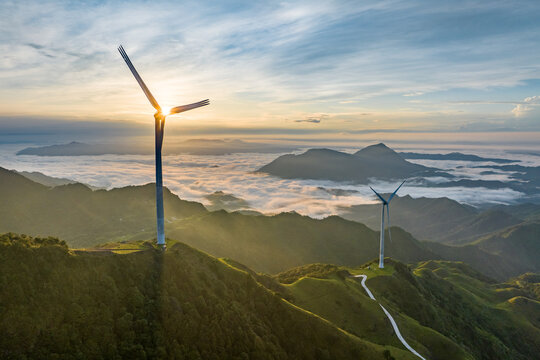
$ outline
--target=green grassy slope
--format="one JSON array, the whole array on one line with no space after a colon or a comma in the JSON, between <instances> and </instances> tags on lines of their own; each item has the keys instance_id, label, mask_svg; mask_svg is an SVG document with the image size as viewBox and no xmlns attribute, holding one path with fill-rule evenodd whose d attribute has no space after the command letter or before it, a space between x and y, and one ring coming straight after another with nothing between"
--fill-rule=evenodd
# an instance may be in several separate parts
<instances>
[{"instance_id":1,"label":"green grassy slope","mask_svg":"<svg viewBox=\"0 0 540 360\"><path fill-rule=\"evenodd\" d=\"M373 270L347 269L335 269L334 273L318 271L307 266L292 270L304 274L287 287L294 303L327 319L349 332L378 344L390 344L399 348L404 348L394 333L389 321L376 301L371 300L360 285L360 280L344 276L343 273L356 272L366 274L370 277L377 276L392 276L394 270L391 265L380 271L373 266ZM401 331L410 345L428 359L472 359L472 356L451 340L430 328L420 325L416 320L393 311L394 317L398 323ZM283 274L279 274L277 278L281 280L285 277L290 276L291 270Z\"/></svg>"},{"instance_id":2,"label":"green grassy slope","mask_svg":"<svg viewBox=\"0 0 540 360\"><path fill-rule=\"evenodd\" d=\"M393 334L389 323L376 303L368 298L358 280L343 275L347 272L368 275L367 285L377 299L391 312L407 342L428 359L530 359L536 357L536 350L540 344L539 312L538 303L531 291L517 285L516 281L523 283L523 279L504 284L497 284L464 264L440 261L423 262L411 268L387 258L387 267L380 271L374 262L358 268L333 267L328 265L307 266L290 270L276 276L291 293L291 301L331 321L351 333L356 334L372 342L390 344L399 347L399 343ZM534 281L534 275L529 275L527 285Z\"/></svg>"},{"instance_id":3,"label":"green grassy slope","mask_svg":"<svg viewBox=\"0 0 540 360\"><path fill-rule=\"evenodd\" d=\"M108 252L70 252L63 243L53 238L37 239L12 234L0 235L0 358L48 358L75 359L79 358L136 359L161 358L196 359L415 359L409 353L391 346L381 346L351 335L313 314L294 306L263 286L249 273L177 242L165 254L146 244L139 244L144 250L121 256Z\"/></svg>"},{"instance_id":4,"label":"green grassy slope","mask_svg":"<svg viewBox=\"0 0 540 360\"><path fill-rule=\"evenodd\" d=\"M440 261L429 261L420 264L411 271L405 267L401 267L395 278L389 279L377 277L368 282L370 288L399 312L418 320L421 325L432 328L459 344L477 359L530 359L534 357L540 344L540 330L528 321L524 321L514 312L506 311L500 306L510 299L502 299L495 289L496 287L489 279L464 264Z\"/></svg>"}]
</instances>

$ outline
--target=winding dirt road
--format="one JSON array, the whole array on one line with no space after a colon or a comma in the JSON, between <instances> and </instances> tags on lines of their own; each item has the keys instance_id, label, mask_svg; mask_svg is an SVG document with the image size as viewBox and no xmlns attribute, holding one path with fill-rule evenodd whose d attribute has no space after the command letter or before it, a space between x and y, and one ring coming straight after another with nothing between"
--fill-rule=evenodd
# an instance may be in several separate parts
<instances>
[{"instance_id":1,"label":"winding dirt road","mask_svg":"<svg viewBox=\"0 0 540 360\"><path fill-rule=\"evenodd\" d=\"M427 360L422 356L414 349L408 344L401 334L399 329L395 321L389 312L379 303L379 305L382 309L385 314L388 318L398 338L405 347L411 352L422 360ZM362 278L361 283L362 286L365 290L370 299L377 301L365 283L367 279L366 275L360 274L362 275L354 275L355 278Z\"/></svg>"}]
</instances>

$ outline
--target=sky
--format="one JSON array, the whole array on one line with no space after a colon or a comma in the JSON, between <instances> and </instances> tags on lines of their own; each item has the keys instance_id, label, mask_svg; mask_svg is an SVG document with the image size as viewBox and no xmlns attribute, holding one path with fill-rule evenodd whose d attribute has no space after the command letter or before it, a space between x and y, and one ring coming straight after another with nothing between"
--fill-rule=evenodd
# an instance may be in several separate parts
<instances>
[{"instance_id":1,"label":"sky","mask_svg":"<svg viewBox=\"0 0 540 360\"><path fill-rule=\"evenodd\" d=\"M98 139L105 134L136 135L152 134L153 111L116 49L121 43L162 107L181 105L209 98L212 105L169 118L166 129L172 133L211 137L230 136L260 136L302 139L353 138L363 134L448 134L453 140L463 138L465 134L508 133L519 144L522 137L534 144L540 137L540 1L296 1L292 2L250 1L4 1L0 3L0 110L0 134L11 135L66 133L71 139L78 134L90 134Z\"/></svg>"}]
</instances>

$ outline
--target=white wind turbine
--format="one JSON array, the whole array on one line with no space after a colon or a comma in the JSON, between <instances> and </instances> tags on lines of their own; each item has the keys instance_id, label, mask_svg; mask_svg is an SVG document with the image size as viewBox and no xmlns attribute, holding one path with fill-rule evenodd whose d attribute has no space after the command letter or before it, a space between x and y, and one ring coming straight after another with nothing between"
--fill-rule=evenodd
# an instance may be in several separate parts
<instances>
[{"instance_id":1,"label":"white wind turbine","mask_svg":"<svg viewBox=\"0 0 540 360\"><path fill-rule=\"evenodd\" d=\"M379 264L379 268L384 268L384 246L385 224L385 207L386 209L387 213L389 236L391 241L390 225L389 204L398 191L405 182L404 180L393 193L389 196L387 200L385 199L377 192L370 186L371 190L375 193L382 203L381 231L380 232L380 245Z\"/></svg>"},{"instance_id":2,"label":"white wind turbine","mask_svg":"<svg viewBox=\"0 0 540 360\"><path fill-rule=\"evenodd\" d=\"M155 118L155 153L156 175L156 203L157 225L157 243L164 251L166 247L165 241L164 226L163 189L162 182L162 160L161 153L163 141L165 118L169 115L179 113L210 104L208 99L195 103L171 108L168 114L163 114L160 106L155 99L136 70L122 46L120 45L118 50L151 104L156 109Z\"/></svg>"}]
</instances>

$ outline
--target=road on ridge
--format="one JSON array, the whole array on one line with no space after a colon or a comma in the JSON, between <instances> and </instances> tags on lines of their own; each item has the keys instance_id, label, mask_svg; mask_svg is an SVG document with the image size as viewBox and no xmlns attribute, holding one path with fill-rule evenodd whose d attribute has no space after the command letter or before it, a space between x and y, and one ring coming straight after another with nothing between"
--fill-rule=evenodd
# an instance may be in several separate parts
<instances>
[{"instance_id":1,"label":"road on ridge","mask_svg":"<svg viewBox=\"0 0 540 360\"><path fill-rule=\"evenodd\" d=\"M427 360L422 356L414 349L408 344L401 334L399 329L395 321L389 312L379 303L379 305L389 320L398 338L405 347L411 352L422 360ZM362 278L361 283L362 286L365 290L370 299L377 301L367 286L366 287L365 281L367 280L367 276L363 274L359 275L355 275L352 277L358 278Z\"/></svg>"}]
</instances>

